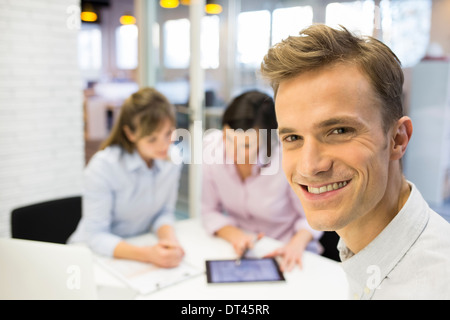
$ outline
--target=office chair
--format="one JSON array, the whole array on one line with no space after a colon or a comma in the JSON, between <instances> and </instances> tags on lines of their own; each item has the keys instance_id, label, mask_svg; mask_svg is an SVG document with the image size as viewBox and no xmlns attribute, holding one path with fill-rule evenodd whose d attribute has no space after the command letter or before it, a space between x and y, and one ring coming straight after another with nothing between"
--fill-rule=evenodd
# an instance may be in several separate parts
<instances>
[{"instance_id":1,"label":"office chair","mask_svg":"<svg viewBox=\"0 0 450 320\"><path fill-rule=\"evenodd\" d=\"M81 205L82 200L81 196L59 199L35 204L14 209L11 213L11 228L12 238L32 240L65 244L69 237L75 230L81 217L82 208Z\"/></svg>"},{"instance_id":2,"label":"office chair","mask_svg":"<svg viewBox=\"0 0 450 320\"><path fill-rule=\"evenodd\" d=\"M338 252L337 246L339 239L339 237L337 233L333 231L325 231L319 241L322 245L324 249L324 251L321 256L323 256L336 261L341 262L339 255L339 250Z\"/></svg>"}]
</instances>

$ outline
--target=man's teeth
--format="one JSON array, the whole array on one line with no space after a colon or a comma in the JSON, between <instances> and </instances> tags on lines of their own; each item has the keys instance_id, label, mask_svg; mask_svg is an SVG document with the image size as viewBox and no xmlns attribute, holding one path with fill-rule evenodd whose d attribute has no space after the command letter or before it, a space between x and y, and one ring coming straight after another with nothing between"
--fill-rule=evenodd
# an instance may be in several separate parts
<instances>
[{"instance_id":1,"label":"man's teeth","mask_svg":"<svg viewBox=\"0 0 450 320\"><path fill-rule=\"evenodd\" d=\"M311 193L315 194L319 194L335 190L337 190L346 186L347 184L347 182L338 182L340 183L335 183L320 187L321 188L308 187L308 192Z\"/></svg>"}]
</instances>

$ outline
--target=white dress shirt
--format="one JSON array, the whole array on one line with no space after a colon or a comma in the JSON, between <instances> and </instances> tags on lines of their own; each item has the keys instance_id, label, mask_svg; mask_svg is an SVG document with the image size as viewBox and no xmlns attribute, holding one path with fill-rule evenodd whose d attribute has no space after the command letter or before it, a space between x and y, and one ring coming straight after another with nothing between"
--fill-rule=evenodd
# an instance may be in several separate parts
<instances>
[{"instance_id":1,"label":"white dress shirt","mask_svg":"<svg viewBox=\"0 0 450 320\"><path fill-rule=\"evenodd\" d=\"M96 153L91 160L84 172L82 218L76 230L69 239L68 243L82 242L87 243L93 251L106 256L112 256L115 248L122 239L149 232L155 232L163 225L171 225L175 222L174 214L178 192L181 165L176 165L168 161L154 160L153 168L149 168L145 162L136 151L131 155L118 146L112 146Z\"/></svg>"},{"instance_id":2,"label":"white dress shirt","mask_svg":"<svg viewBox=\"0 0 450 320\"><path fill-rule=\"evenodd\" d=\"M384 230L368 245L355 255L347 248L342 238L338 245L343 266L349 282L350 299L450 299L450 224L435 212L431 210L416 187L410 182L411 192L408 200L400 211Z\"/></svg>"}]
</instances>

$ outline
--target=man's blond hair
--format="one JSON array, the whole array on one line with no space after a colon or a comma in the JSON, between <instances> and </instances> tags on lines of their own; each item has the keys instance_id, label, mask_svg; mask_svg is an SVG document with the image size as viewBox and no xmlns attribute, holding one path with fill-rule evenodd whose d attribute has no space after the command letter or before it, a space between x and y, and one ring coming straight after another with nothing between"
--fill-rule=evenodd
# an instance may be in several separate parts
<instances>
[{"instance_id":1,"label":"man's blond hair","mask_svg":"<svg viewBox=\"0 0 450 320\"><path fill-rule=\"evenodd\" d=\"M356 65L368 78L383 108L382 112L385 132L394 122L403 116L403 106L402 97L404 77L400 62L396 55L383 43L372 37L357 37L341 26L340 30L332 28L322 24L315 24L305 29L297 36L291 36L271 48L261 64L262 75L269 80L274 91L275 99L281 82L309 71L340 63Z\"/></svg>"}]
</instances>

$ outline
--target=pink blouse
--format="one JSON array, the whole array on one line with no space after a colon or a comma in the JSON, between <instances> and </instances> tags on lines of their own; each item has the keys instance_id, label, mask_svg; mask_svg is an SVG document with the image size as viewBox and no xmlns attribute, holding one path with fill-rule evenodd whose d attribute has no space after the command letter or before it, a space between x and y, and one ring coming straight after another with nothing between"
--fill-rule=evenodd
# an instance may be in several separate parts
<instances>
[{"instance_id":1,"label":"pink blouse","mask_svg":"<svg viewBox=\"0 0 450 320\"><path fill-rule=\"evenodd\" d=\"M260 173L265 169L261 164L254 165L252 174L243 181L239 175L238 170L235 164L226 164L224 159L223 164L203 164L202 217L203 224L208 233L213 234L224 226L232 225L252 233L263 233L267 236L287 243L295 233L302 229L310 231L314 238L308 249L318 252L320 246L317 241L323 233L311 228L307 222L300 201L289 185L281 166L270 168L270 174L265 175ZM222 153L225 159L225 154L222 142L222 135L218 135L212 139L208 139L208 144L212 143L215 145L207 145L208 150ZM280 156L279 148L275 148L275 153L271 159L278 157L278 165Z\"/></svg>"}]
</instances>

